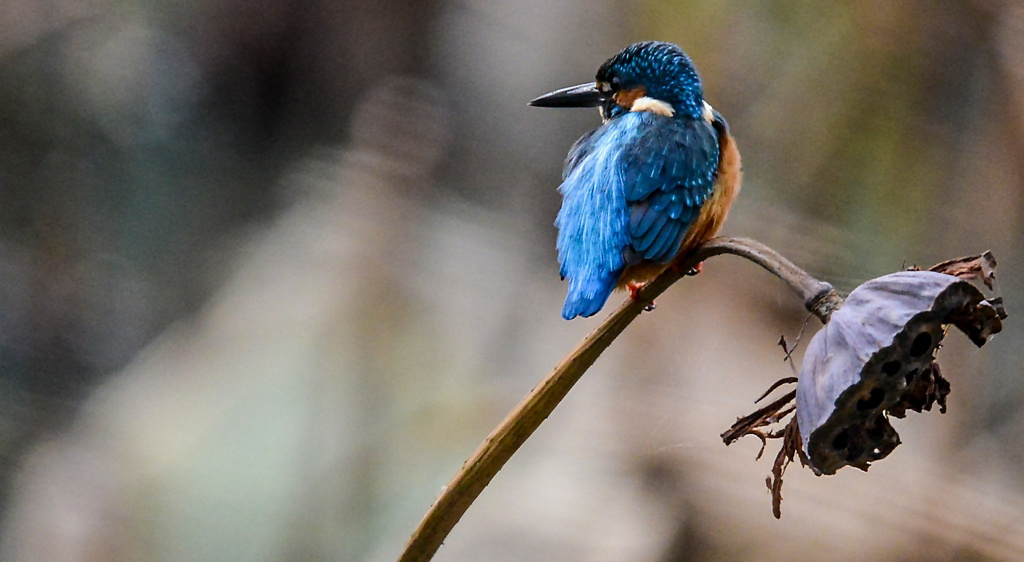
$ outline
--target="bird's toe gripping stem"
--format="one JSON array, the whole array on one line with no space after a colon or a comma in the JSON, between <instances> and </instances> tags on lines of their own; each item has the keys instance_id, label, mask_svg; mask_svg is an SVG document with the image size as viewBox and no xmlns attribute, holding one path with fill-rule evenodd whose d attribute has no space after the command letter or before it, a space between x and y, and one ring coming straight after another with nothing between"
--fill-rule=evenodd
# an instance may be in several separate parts
<instances>
[{"instance_id":1,"label":"bird's toe gripping stem","mask_svg":"<svg viewBox=\"0 0 1024 562\"><path fill-rule=\"evenodd\" d=\"M677 274L681 274L687 276L694 276L700 274L703 270L703 261L698 263L692 268L684 272L682 270L678 262L674 262L671 267Z\"/></svg>"},{"instance_id":2,"label":"bird's toe gripping stem","mask_svg":"<svg viewBox=\"0 0 1024 562\"><path fill-rule=\"evenodd\" d=\"M646 285L632 282L625 285L630 297L634 301L640 301L639 291ZM648 312L653 311L657 305L652 301L648 303L645 303L644 310Z\"/></svg>"}]
</instances>

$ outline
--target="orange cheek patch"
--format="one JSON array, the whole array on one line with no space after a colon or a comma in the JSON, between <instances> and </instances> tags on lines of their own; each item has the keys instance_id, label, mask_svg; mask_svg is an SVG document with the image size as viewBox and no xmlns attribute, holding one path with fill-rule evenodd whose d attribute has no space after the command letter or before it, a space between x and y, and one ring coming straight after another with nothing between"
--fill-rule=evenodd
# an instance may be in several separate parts
<instances>
[{"instance_id":1,"label":"orange cheek patch","mask_svg":"<svg viewBox=\"0 0 1024 562\"><path fill-rule=\"evenodd\" d=\"M629 90L619 91L614 94L614 99L615 103L627 109L627 110L631 109L636 100L646 95L646 91L644 87L640 87Z\"/></svg>"}]
</instances>

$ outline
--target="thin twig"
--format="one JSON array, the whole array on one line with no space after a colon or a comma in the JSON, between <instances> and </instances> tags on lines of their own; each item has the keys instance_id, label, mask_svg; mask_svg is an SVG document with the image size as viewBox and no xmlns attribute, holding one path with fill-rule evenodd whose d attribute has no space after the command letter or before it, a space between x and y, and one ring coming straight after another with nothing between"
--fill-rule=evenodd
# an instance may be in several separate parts
<instances>
[{"instance_id":1,"label":"thin twig","mask_svg":"<svg viewBox=\"0 0 1024 562\"><path fill-rule=\"evenodd\" d=\"M766 478L766 484L772 496L772 506L773 514L776 519L781 519L781 505L782 497L781 492L784 474L789 464L793 461L795 456L799 458L802 465L807 466L808 460L802 448L798 424L795 416L777 436L783 438L783 444L773 464L771 477Z\"/></svg>"},{"instance_id":2,"label":"thin twig","mask_svg":"<svg viewBox=\"0 0 1024 562\"><path fill-rule=\"evenodd\" d=\"M741 437L751 434L763 427L768 426L777 422L790 412L787 406L793 402L796 396L796 390L787 393L771 403L746 416L739 418L728 430L721 434L724 444L730 445Z\"/></svg>"},{"instance_id":3,"label":"thin twig","mask_svg":"<svg viewBox=\"0 0 1024 562\"><path fill-rule=\"evenodd\" d=\"M805 306L824 323L842 301L829 284L815 279L773 250L754 240L739 238L716 238L697 248L638 291L635 299L628 299L592 332L541 381L507 416L465 463L429 510L411 537L399 559L400 562L426 561L431 559L451 530L473 502L507 461L551 413L572 387L600 355L655 298L704 260L722 254L732 254L749 259L783 280L804 299Z\"/></svg>"},{"instance_id":4,"label":"thin twig","mask_svg":"<svg viewBox=\"0 0 1024 562\"><path fill-rule=\"evenodd\" d=\"M760 402L780 386L784 384L795 384L799 379L795 376L791 377L786 377L779 380L772 384L759 398L754 401L755 404Z\"/></svg>"}]
</instances>

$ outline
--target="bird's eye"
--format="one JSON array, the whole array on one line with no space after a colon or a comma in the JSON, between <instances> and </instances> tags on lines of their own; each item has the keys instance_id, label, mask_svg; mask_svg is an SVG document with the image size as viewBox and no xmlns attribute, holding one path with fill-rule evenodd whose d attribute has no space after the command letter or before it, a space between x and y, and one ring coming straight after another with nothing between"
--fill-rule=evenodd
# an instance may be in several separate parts
<instances>
[{"instance_id":1,"label":"bird's eye","mask_svg":"<svg viewBox=\"0 0 1024 562\"><path fill-rule=\"evenodd\" d=\"M621 81L620 77L616 76L611 79L611 84L612 88L618 90L621 85Z\"/></svg>"}]
</instances>

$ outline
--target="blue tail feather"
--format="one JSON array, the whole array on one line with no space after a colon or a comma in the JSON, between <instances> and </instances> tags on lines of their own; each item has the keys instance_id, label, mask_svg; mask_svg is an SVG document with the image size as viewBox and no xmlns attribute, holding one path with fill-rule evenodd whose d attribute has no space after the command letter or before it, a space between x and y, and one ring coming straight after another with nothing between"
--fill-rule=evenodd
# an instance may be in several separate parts
<instances>
[{"instance_id":1,"label":"blue tail feather","mask_svg":"<svg viewBox=\"0 0 1024 562\"><path fill-rule=\"evenodd\" d=\"M615 286L619 272L611 272L603 276L584 278L571 278L569 282L568 294L563 307L562 313L563 319L570 320L578 316L589 317L595 314L603 307Z\"/></svg>"}]
</instances>

